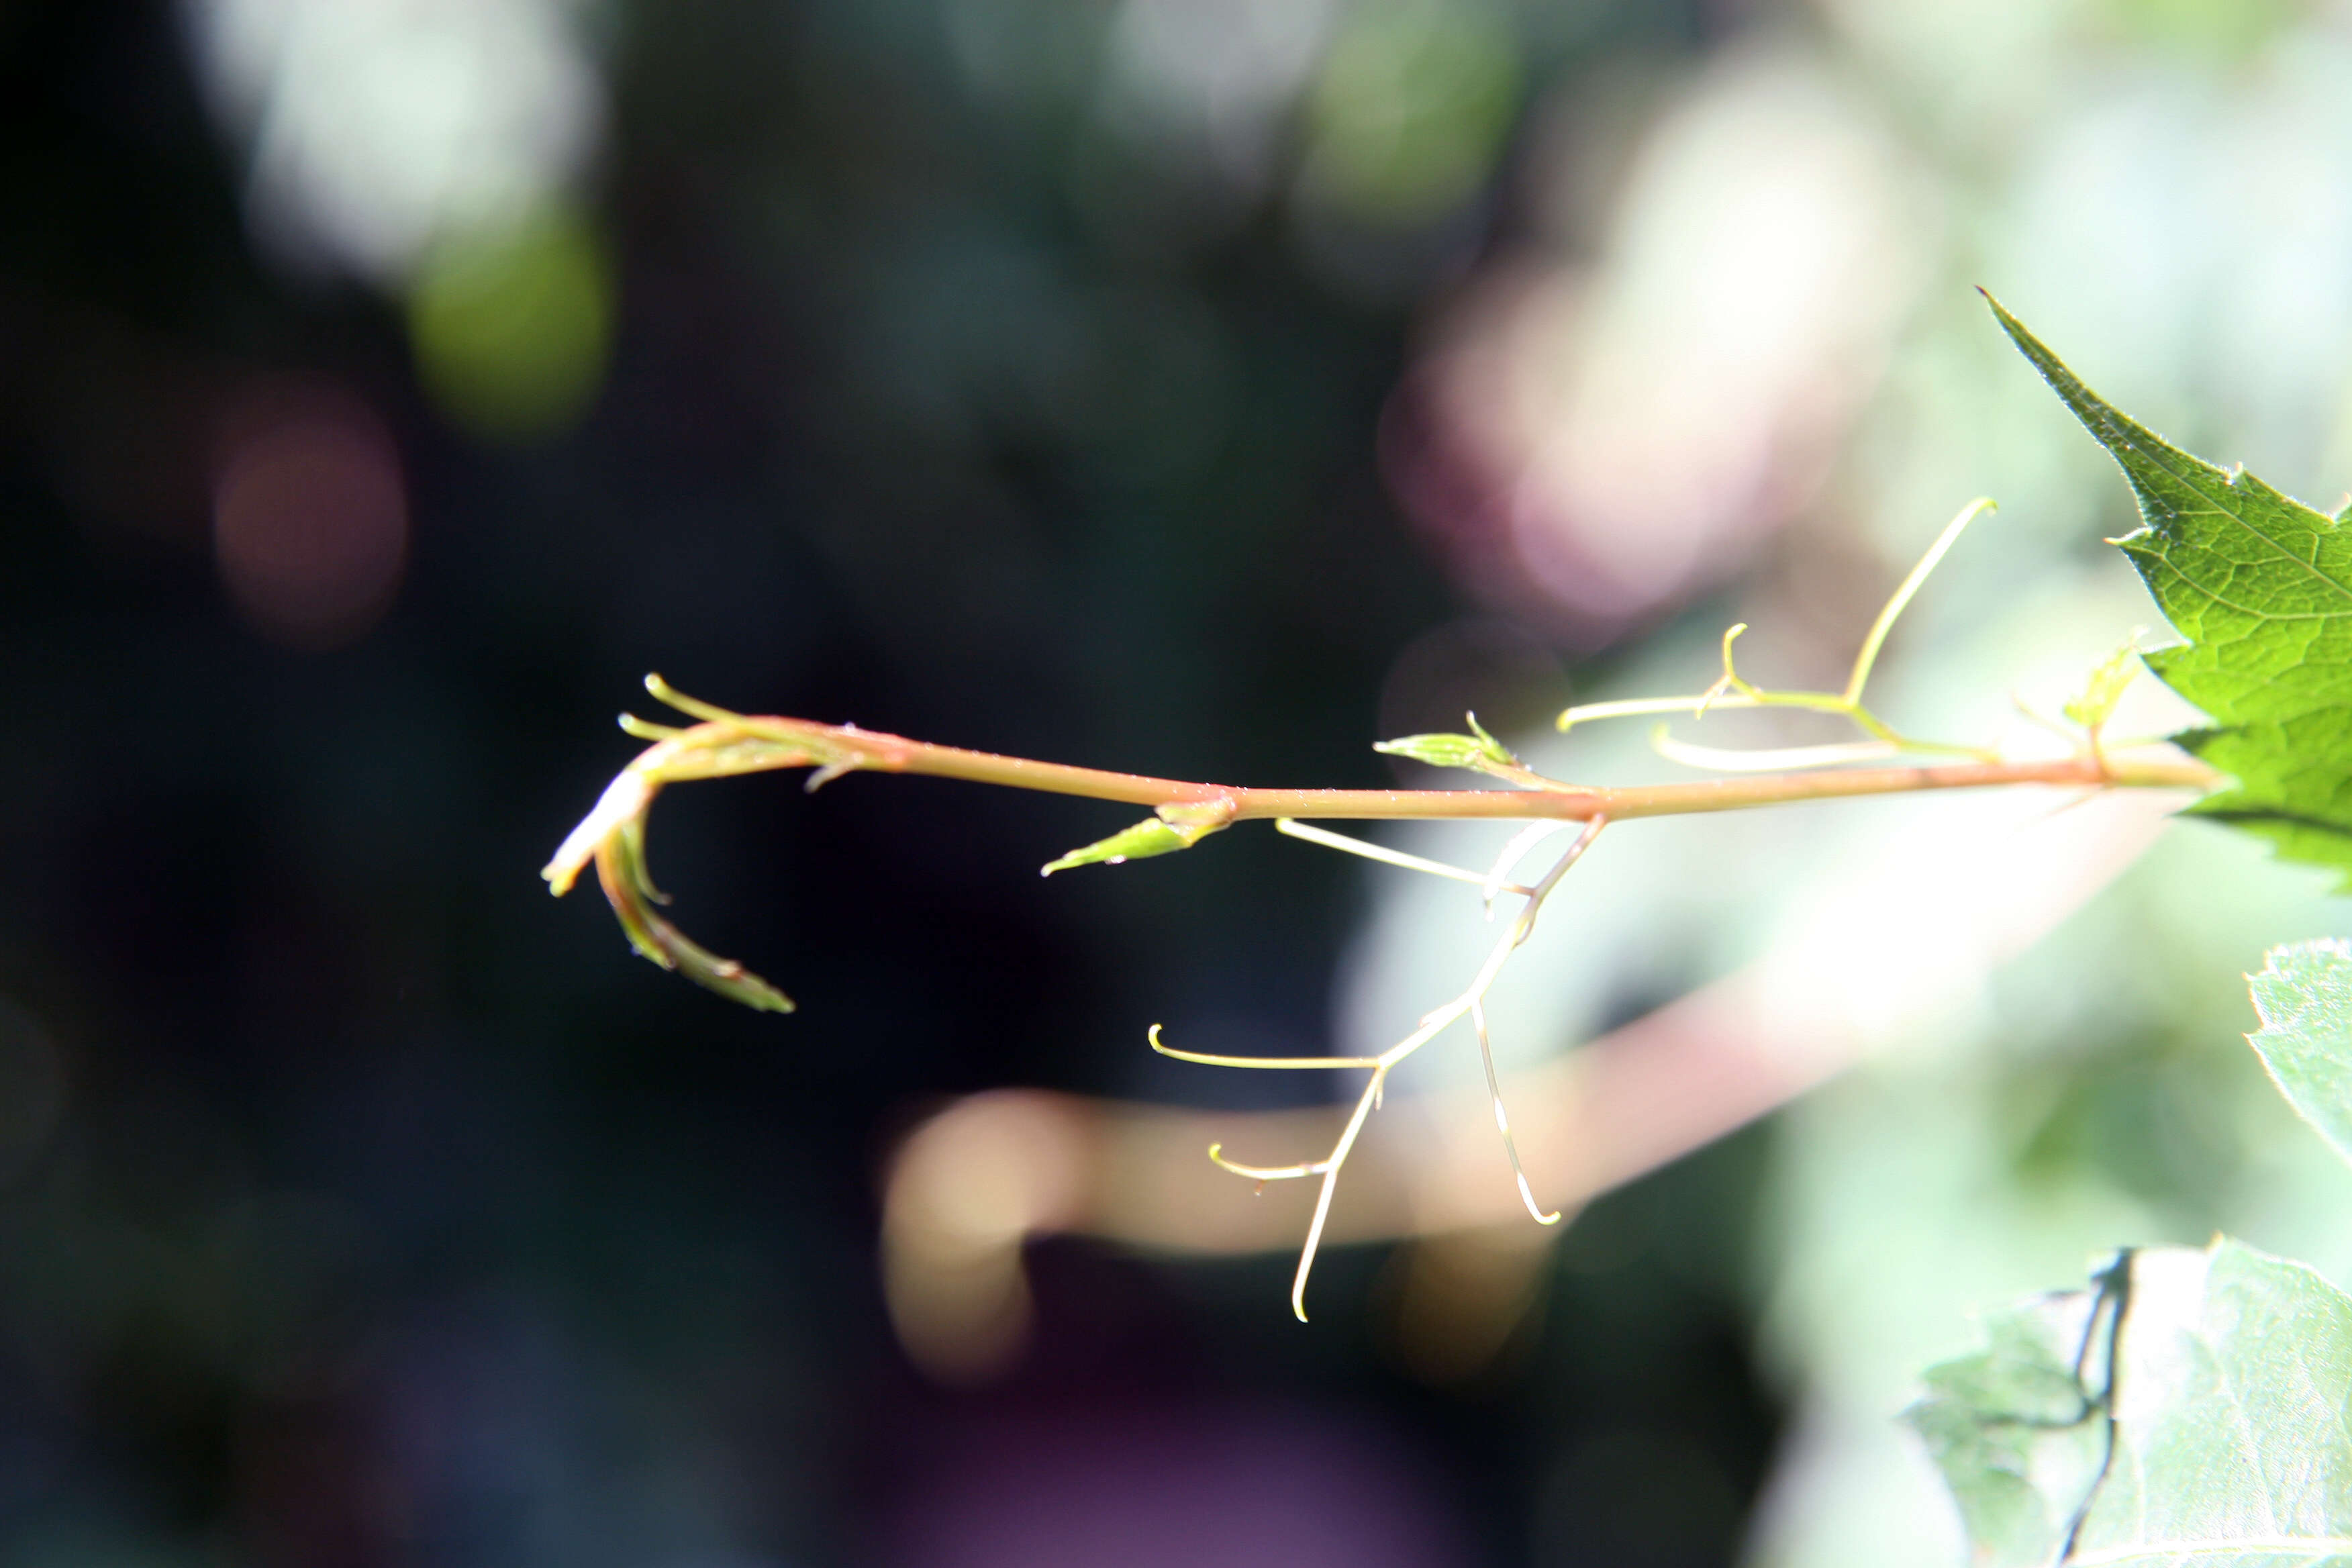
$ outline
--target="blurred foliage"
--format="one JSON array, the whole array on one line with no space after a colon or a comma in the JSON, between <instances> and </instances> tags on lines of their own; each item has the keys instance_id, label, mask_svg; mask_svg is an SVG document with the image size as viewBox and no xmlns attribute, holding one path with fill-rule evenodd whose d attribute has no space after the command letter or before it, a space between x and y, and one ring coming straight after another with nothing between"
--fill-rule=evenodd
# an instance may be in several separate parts
<instances>
[{"instance_id":1,"label":"blurred foliage","mask_svg":"<svg viewBox=\"0 0 2352 1568\"><path fill-rule=\"evenodd\" d=\"M2341 1157L2352 1162L2352 950L2340 940L2273 951L2262 973L2252 977L2253 997L2264 1026L2249 1038L2287 1100Z\"/></svg>"},{"instance_id":2,"label":"blurred foliage","mask_svg":"<svg viewBox=\"0 0 2352 1568\"><path fill-rule=\"evenodd\" d=\"M1377 223L1405 224L1429 219L1452 210L1483 185L1509 128L1519 94L1517 41L1505 20L1479 5L1443 5L1425 0L1398 0L1356 7L1340 25L1307 100L1303 177L1309 192L1345 212Z\"/></svg>"},{"instance_id":3,"label":"blurred foliage","mask_svg":"<svg viewBox=\"0 0 2352 1568\"><path fill-rule=\"evenodd\" d=\"M2098 1292L2071 1292L1985 1316L1983 1352L1929 1368L1924 1375L1928 1395L1906 1413L1952 1487L1968 1531L1973 1559L1993 1568L2025 1568L2059 1560L2071 1547L2080 1500L2088 1495L2110 1460L2105 1405L2110 1387L2115 1303L2130 1263L2119 1259L2112 1280L2102 1278Z\"/></svg>"},{"instance_id":4,"label":"blurred foliage","mask_svg":"<svg viewBox=\"0 0 2352 1568\"><path fill-rule=\"evenodd\" d=\"M564 426L577 416L603 383L613 310L608 266L593 231L575 214L551 208L495 230L464 232L443 240L424 258L410 289L409 321L421 381L445 412L460 425L491 437L529 436Z\"/></svg>"}]
</instances>

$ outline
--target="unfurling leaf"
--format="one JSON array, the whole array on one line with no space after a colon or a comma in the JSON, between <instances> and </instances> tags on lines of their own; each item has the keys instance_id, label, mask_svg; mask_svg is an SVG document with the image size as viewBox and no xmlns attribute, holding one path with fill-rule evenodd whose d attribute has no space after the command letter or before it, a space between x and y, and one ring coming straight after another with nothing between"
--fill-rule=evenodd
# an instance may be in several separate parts
<instances>
[{"instance_id":1,"label":"unfurling leaf","mask_svg":"<svg viewBox=\"0 0 2352 1568\"><path fill-rule=\"evenodd\" d=\"M2139 658L2137 634L2088 675L2082 693L2063 704L2063 711L2069 721L2088 730L2098 730L2111 718L2121 697L2137 673Z\"/></svg>"},{"instance_id":2,"label":"unfurling leaf","mask_svg":"<svg viewBox=\"0 0 2352 1568\"><path fill-rule=\"evenodd\" d=\"M852 729L733 713L680 694L656 674L646 677L647 691L701 722L685 730L621 715L621 728L653 743L617 775L593 809L570 833L541 873L554 894L562 896L593 859L602 886L635 950L658 965L677 970L704 987L754 1009L790 1012L795 1007L788 996L739 963L701 948L653 911L667 900L654 888L645 864L644 837L646 815L666 784L785 768L816 766L818 781L870 762L861 738Z\"/></svg>"},{"instance_id":3,"label":"unfurling leaf","mask_svg":"<svg viewBox=\"0 0 2352 1568\"><path fill-rule=\"evenodd\" d=\"M2248 1038L2292 1107L2347 1162L2352 1162L2352 945L2339 940L2323 940L2271 949L2263 973L2250 977L2254 1004L2264 1026Z\"/></svg>"},{"instance_id":4,"label":"unfurling leaf","mask_svg":"<svg viewBox=\"0 0 2352 1568\"><path fill-rule=\"evenodd\" d=\"M1433 766L1480 769L1492 765L1517 767L1520 760L1478 723L1473 712L1465 716L1473 734L1441 732L1412 735L1375 743L1373 749L1379 752L1407 757Z\"/></svg>"},{"instance_id":5,"label":"unfurling leaf","mask_svg":"<svg viewBox=\"0 0 2352 1568\"><path fill-rule=\"evenodd\" d=\"M2352 528L2285 495L2242 469L2226 471L2172 446L2105 403L1995 300L1991 308L2013 341L2124 471L2139 501L2144 526L2119 542L2185 644L2147 654L2147 667L2213 721L2214 728L2177 736L2177 742L2235 781L2189 809L2271 840L2283 858L2333 868L2352 889Z\"/></svg>"},{"instance_id":6,"label":"unfurling leaf","mask_svg":"<svg viewBox=\"0 0 2352 1568\"><path fill-rule=\"evenodd\" d=\"M1132 859L1154 857L1191 847L1202 838L1231 823L1234 808L1230 801L1213 800L1206 802L1169 804L1158 807L1155 816L1108 837L1067 853L1042 868L1041 877L1087 864L1118 865Z\"/></svg>"},{"instance_id":7,"label":"unfurling leaf","mask_svg":"<svg viewBox=\"0 0 2352 1568\"><path fill-rule=\"evenodd\" d=\"M2210 1568L2352 1568L2352 1300L2309 1268L2221 1237L2206 1249L2157 1248L2124 1254L2092 1291L2049 1298L1988 1319L1989 1350L1932 1369L1928 1395L1908 1413L1958 1499L1978 1563L1995 1568L2054 1562L2153 1568L2192 1563Z\"/></svg>"},{"instance_id":8,"label":"unfurling leaf","mask_svg":"<svg viewBox=\"0 0 2352 1568\"><path fill-rule=\"evenodd\" d=\"M796 1005L788 996L736 961L723 958L699 946L655 912L653 905L668 901L652 883L644 853L644 821L640 816L622 823L599 844L594 856L601 883L635 951L665 969L673 969L709 990L756 1010L793 1012Z\"/></svg>"}]
</instances>

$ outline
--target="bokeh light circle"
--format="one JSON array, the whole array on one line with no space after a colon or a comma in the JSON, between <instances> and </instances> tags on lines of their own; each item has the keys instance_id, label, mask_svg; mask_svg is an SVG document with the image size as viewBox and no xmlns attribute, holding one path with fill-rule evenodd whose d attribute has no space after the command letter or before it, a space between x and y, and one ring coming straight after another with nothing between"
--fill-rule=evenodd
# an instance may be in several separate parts
<instances>
[{"instance_id":1,"label":"bokeh light circle","mask_svg":"<svg viewBox=\"0 0 2352 1568\"><path fill-rule=\"evenodd\" d=\"M364 635L390 605L404 566L408 530L406 501L398 453L388 434L362 405L341 397L319 397L257 421L225 445L213 488L214 544L218 571L234 604L257 631L287 645L317 650L344 645Z\"/></svg>"}]
</instances>

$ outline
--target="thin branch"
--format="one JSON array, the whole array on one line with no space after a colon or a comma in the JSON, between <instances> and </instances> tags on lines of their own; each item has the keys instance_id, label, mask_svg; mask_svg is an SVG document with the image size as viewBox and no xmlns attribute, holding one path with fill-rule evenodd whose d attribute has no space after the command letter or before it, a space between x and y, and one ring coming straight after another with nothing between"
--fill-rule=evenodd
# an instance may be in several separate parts
<instances>
[{"instance_id":1,"label":"thin branch","mask_svg":"<svg viewBox=\"0 0 2352 1568\"><path fill-rule=\"evenodd\" d=\"M1224 785L1069 766L944 746L847 727L776 716L701 723L659 743L630 765L634 789L647 795L664 783L818 765L934 776L1139 805L1218 803L1231 805L1231 819L1585 821L1601 815L1618 820L1736 810L1808 801L2003 785L2110 784L2126 787L2212 789L2220 780L2214 770L2168 748L2147 755L2111 755L2105 772L2090 757L1929 764L1564 791L1307 789ZM560 892L565 890L593 853L602 832L583 841L575 834L541 873ZM610 829L611 818L591 818L583 828Z\"/></svg>"},{"instance_id":2,"label":"thin branch","mask_svg":"<svg viewBox=\"0 0 2352 1568\"><path fill-rule=\"evenodd\" d=\"M2123 754L2104 747L2059 760L1995 761L1720 778L1688 784L1617 788L1389 791L1251 788L1118 773L941 746L864 730L783 717L736 715L678 694L657 677L646 678L649 690L702 721L682 730L639 724L638 732L663 735L620 773L541 871L552 892L562 895L590 863L634 947L645 956L749 1006L790 1011L789 997L740 963L701 949L659 916L643 846L646 816L667 784L784 769L811 768L814 783L856 771L909 773L1153 805L1160 832L1113 860L1186 847L1207 831L1242 818L1520 820L1537 825L1481 882L1492 902L1517 850L1554 825L1741 809L1801 801L2028 784L2077 787L2212 788L2221 775L2172 749ZM1425 871L1441 864L1350 841L1353 851ZM1438 1015L1400 1047L1409 1051L1466 1009ZM1294 1065L1291 1058L1263 1064L1171 1051L1166 1054L1223 1065ZM1323 832L1294 822L1286 830L1304 838ZM1542 887L1515 892L1539 901ZM1461 868L1436 872L1469 879Z\"/></svg>"}]
</instances>

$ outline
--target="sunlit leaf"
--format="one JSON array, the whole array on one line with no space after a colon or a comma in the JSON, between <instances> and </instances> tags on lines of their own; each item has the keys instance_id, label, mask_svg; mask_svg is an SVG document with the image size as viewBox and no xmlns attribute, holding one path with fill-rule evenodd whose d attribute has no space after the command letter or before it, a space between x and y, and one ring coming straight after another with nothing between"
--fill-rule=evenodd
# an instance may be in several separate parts
<instances>
[{"instance_id":1,"label":"sunlit leaf","mask_svg":"<svg viewBox=\"0 0 2352 1568\"><path fill-rule=\"evenodd\" d=\"M2251 977L2253 1000L2264 1027L2248 1037L2289 1102L2347 1161L2352 1161L2352 946L2340 940L2323 940L2270 950L2263 973Z\"/></svg>"},{"instance_id":2,"label":"sunlit leaf","mask_svg":"<svg viewBox=\"0 0 2352 1568\"><path fill-rule=\"evenodd\" d=\"M2119 464L2138 498L2144 526L2119 542L2185 644L2147 655L2148 668L2214 721L2214 728L2177 737L2180 743L2235 781L2190 809L2272 840L2281 857L2343 872L2352 889L2352 530L2240 469L2229 472L2173 447L2102 400L1998 302L1992 303L2001 324L2084 426Z\"/></svg>"}]
</instances>

